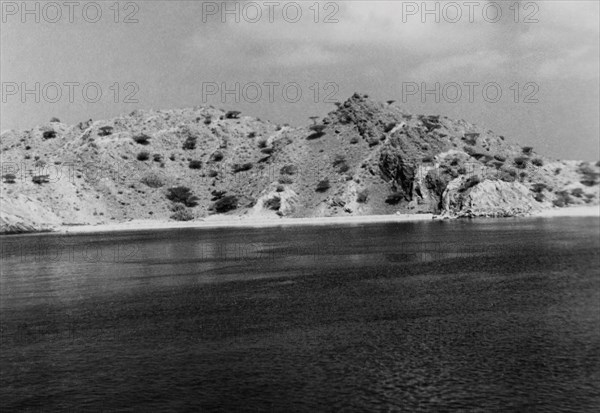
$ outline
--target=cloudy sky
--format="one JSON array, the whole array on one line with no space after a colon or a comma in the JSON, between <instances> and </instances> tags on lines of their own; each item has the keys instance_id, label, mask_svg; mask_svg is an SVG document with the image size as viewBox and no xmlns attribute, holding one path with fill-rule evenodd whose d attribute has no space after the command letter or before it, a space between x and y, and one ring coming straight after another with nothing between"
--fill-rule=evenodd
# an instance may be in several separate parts
<instances>
[{"instance_id":1,"label":"cloudy sky","mask_svg":"<svg viewBox=\"0 0 600 413\"><path fill-rule=\"evenodd\" d=\"M28 2L32 11L39 4L40 23L35 22L35 14L22 16L21 2L3 2L3 19L1 31L2 129L33 127L55 116L67 123L108 118L140 108L161 109L209 104L280 123L306 124L310 115L322 116L336 107L331 102L344 100L357 90L379 100L393 99L412 113L441 114L477 123L553 157L594 160L599 156L599 1L553 0L491 3L486 1L426 2L430 11L439 8L439 19L435 13L425 15L421 2L383 1L355 1L321 2L316 8L312 0L283 8L284 2L271 8L264 2L228 2L228 10L239 10L239 23L235 14L222 14L222 2L182 1L123 2L116 17L113 1L97 2L102 15L96 19L97 6L82 1L70 17L68 7L62 7L61 16L42 2ZM36 82L40 84L40 102L35 102L35 94L20 96L23 86L34 90ZM87 88L87 98L82 97L83 85L96 82L103 95L94 103L95 87ZM235 89L235 82L240 84L239 103L234 94L221 96L221 88ZM439 102L434 93L421 96L421 89L435 90L436 81L440 86ZM72 101L65 82L76 82ZM57 98L52 81L61 85L62 96ZM258 98L253 83L261 85L262 96ZM297 85L303 96L293 102Z\"/></svg>"}]
</instances>

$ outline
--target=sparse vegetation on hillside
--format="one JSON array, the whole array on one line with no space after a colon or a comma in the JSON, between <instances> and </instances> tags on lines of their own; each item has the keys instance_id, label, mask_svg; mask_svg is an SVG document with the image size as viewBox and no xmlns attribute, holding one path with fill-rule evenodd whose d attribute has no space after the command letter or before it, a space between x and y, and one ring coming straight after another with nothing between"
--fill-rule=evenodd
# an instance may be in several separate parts
<instances>
[{"instance_id":1,"label":"sparse vegetation on hillside","mask_svg":"<svg viewBox=\"0 0 600 413\"><path fill-rule=\"evenodd\" d=\"M319 181L317 185L316 190L318 192L326 192L330 187L330 183L328 179L324 179L320 181Z\"/></svg>"},{"instance_id":2,"label":"sparse vegetation on hillside","mask_svg":"<svg viewBox=\"0 0 600 413\"><path fill-rule=\"evenodd\" d=\"M544 165L543 160L539 158L536 158L532 160L532 164L538 167L540 167Z\"/></svg>"},{"instance_id":3,"label":"sparse vegetation on hillside","mask_svg":"<svg viewBox=\"0 0 600 413\"><path fill-rule=\"evenodd\" d=\"M356 201L359 203L366 203L368 200L369 192L367 189L363 189L357 193L357 196Z\"/></svg>"},{"instance_id":4,"label":"sparse vegetation on hillside","mask_svg":"<svg viewBox=\"0 0 600 413\"><path fill-rule=\"evenodd\" d=\"M214 162L219 162L223 160L224 156L222 152L216 151L218 152L214 152L211 156L211 160Z\"/></svg>"},{"instance_id":5,"label":"sparse vegetation on hillside","mask_svg":"<svg viewBox=\"0 0 600 413\"><path fill-rule=\"evenodd\" d=\"M272 210L277 211L280 209L281 205L281 198L278 196L266 200L263 204L265 208Z\"/></svg>"},{"instance_id":6,"label":"sparse vegetation on hillside","mask_svg":"<svg viewBox=\"0 0 600 413\"><path fill-rule=\"evenodd\" d=\"M528 155L532 153L533 151L533 147L527 146L522 148L522 153L526 155Z\"/></svg>"},{"instance_id":7,"label":"sparse vegetation on hillside","mask_svg":"<svg viewBox=\"0 0 600 413\"><path fill-rule=\"evenodd\" d=\"M402 201L405 197L405 196L401 191L397 191L388 195L385 201L388 204L392 205L396 205Z\"/></svg>"},{"instance_id":8,"label":"sparse vegetation on hillside","mask_svg":"<svg viewBox=\"0 0 600 413\"><path fill-rule=\"evenodd\" d=\"M188 135L182 146L182 149L187 150L194 150L196 147L197 137L192 135Z\"/></svg>"},{"instance_id":9,"label":"sparse vegetation on hillside","mask_svg":"<svg viewBox=\"0 0 600 413\"><path fill-rule=\"evenodd\" d=\"M337 171L339 173L344 173L348 171L350 169L346 161L346 158L342 155L337 154L339 155L336 155L333 162L333 166Z\"/></svg>"},{"instance_id":10,"label":"sparse vegetation on hillside","mask_svg":"<svg viewBox=\"0 0 600 413\"><path fill-rule=\"evenodd\" d=\"M553 201L553 205L557 207L562 207L560 208L567 206L572 203L572 199L567 191L560 191L556 193L557 198Z\"/></svg>"},{"instance_id":11,"label":"sparse vegetation on hillside","mask_svg":"<svg viewBox=\"0 0 600 413\"><path fill-rule=\"evenodd\" d=\"M145 134L141 134L133 136L133 140L137 143L141 145L147 145L149 144L150 136L149 136Z\"/></svg>"},{"instance_id":12,"label":"sparse vegetation on hillside","mask_svg":"<svg viewBox=\"0 0 600 413\"><path fill-rule=\"evenodd\" d=\"M142 151L138 153L136 158L140 161L146 161L149 159L150 155L150 153L146 151Z\"/></svg>"},{"instance_id":13,"label":"sparse vegetation on hillside","mask_svg":"<svg viewBox=\"0 0 600 413\"><path fill-rule=\"evenodd\" d=\"M4 183L10 184L14 184L15 183L16 177L14 174L10 173L6 174L5 174L1 177L4 179Z\"/></svg>"},{"instance_id":14,"label":"sparse vegetation on hillside","mask_svg":"<svg viewBox=\"0 0 600 413\"><path fill-rule=\"evenodd\" d=\"M214 203L212 208L215 212L220 213L225 213L237 209L239 201L237 197L233 195L228 195L230 196L225 196Z\"/></svg>"},{"instance_id":15,"label":"sparse vegetation on hillside","mask_svg":"<svg viewBox=\"0 0 600 413\"><path fill-rule=\"evenodd\" d=\"M294 175L298 172L298 168L294 165L284 165L280 170L280 174L285 175Z\"/></svg>"},{"instance_id":16,"label":"sparse vegetation on hillside","mask_svg":"<svg viewBox=\"0 0 600 413\"><path fill-rule=\"evenodd\" d=\"M193 160L189 162L189 169L201 169L202 167L202 162L199 160Z\"/></svg>"},{"instance_id":17,"label":"sparse vegetation on hillside","mask_svg":"<svg viewBox=\"0 0 600 413\"><path fill-rule=\"evenodd\" d=\"M149 187L154 188L158 188L164 186L164 183L162 179L159 175L153 173L143 177L141 180L141 184L142 183Z\"/></svg>"},{"instance_id":18,"label":"sparse vegetation on hillside","mask_svg":"<svg viewBox=\"0 0 600 413\"><path fill-rule=\"evenodd\" d=\"M227 113L226 111L225 118L228 119L238 119L241 114L241 112L239 111L228 111Z\"/></svg>"},{"instance_id":19,"label":"sparse vegetation on hillside","mask_svg":"<svg viewBox=\"0 0 600 413\"><path fill-rule=\"evenodd\" d=\"M238 164L237 163L232 165L232 171L235 173L247 171L251 169L252 169L253 165L250 163L248 163Z\"/></svg>"},{"instance_id":20,"label":"sparse vegetation on hillside","mask_svg":"<svg viewBox=\"0 0 600 413\"><path fill-rule=\"evenodd\" d=\"M191 190L187 187L180 186L178 187L169 188L166 197L171 201L175 203L180 203L188 207L193 207L197 206L198 202L198 197L194 196Z\"/></svg>"},{"instance_id":21,"label":"sparse vegetation on hillside","mask_svg":"<svg viewBox=\"0 0 600 413\"><path fill-rule=\"evenodd\" d=\"M188 209L181 204L175 204L172 208L173 213L170 217L170 219L177 221L190 221L194 219L195 218L193 212Z\"/></svg>"},{"instance_id":22,"label":"sparse vegetation on hillside","mask_svg":"<svg viewBox=\"0 0 600 413\"><path fill-rule=\"evenodd\" d=\"M104 126L99 128L99 132L98 135L102 137L112 135L114 128L110 126Z\"/></svg>"},{"instance_id":23,"label":"sparse vegetation on hillside","mask_svg":"<svg viewBox=\"0 0 600 413\"><path fill-rule=\"evenodd\" d=\"M523 157L518 157L514 159L514 163L516 167L520 169L524 169L527 167L528 159L529 158Z\"/></svg>"},{"instance_id":24,"label":"sparse vegetation on hillside","mask_svg":"<svg viewBox=\"0 0 600 413\"><path fill-rule=\"evenodd\" d=\"M326 126L327 125L312 125L308 128L314 132L305 138L308 140L312 140L320 138L326 134L325 132Z\"/></svg>"},{"instance_id":25,"label":"sparse vegetation on hillside","mask_svg":"<svg viewBox=\"0 0 600 413\"><path fill-rule=\"evenodd\" d=\"M47 130L49 131L44 131L42 137L43 135L43 139L47 140L48 139L52 139L56 138L57 134L54 130Z\"/></svg>"},{"instance_id":26,"label":"sparse vegetation on hillside","mask_svg":"<svg viewBox=\"0 0 600 413\"><path fill-rule=\"evenodd\" d=\"M49 175L34 175L32 178L32 182L39 185L46 183L49 183Z\"/></svg>"}]
</instances>

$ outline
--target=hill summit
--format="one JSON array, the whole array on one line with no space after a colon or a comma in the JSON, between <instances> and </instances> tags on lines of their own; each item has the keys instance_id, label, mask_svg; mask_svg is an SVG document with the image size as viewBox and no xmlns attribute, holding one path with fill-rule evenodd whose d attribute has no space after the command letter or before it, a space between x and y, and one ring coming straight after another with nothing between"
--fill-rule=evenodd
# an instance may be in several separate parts
<instances>
[{"instance_id":1,"label":"hill summit","mask_svg":"<svg viewBox=\"0 0 600 413\"><path fill-rule=\"evenodd\" d=\"M7 131L2 134L2 188L0 214L0 231L5 233L43 230L60 225L105 224L139 219L158 220L197 220L216 214L265 218L346 216L383 214L430 213L448 217L501 216L523 215L546 208L580 204L598 204L599 163L553 160L536 153L534 149L511 143L504 137L467 122L436 115L413 115L390 103L377 102L362 94L355 94L326 116L307 127L293 128L210 107L135 112L105 121L86 121L73 126L56 120L26 131Z\"/></svg>"}]
</instances>

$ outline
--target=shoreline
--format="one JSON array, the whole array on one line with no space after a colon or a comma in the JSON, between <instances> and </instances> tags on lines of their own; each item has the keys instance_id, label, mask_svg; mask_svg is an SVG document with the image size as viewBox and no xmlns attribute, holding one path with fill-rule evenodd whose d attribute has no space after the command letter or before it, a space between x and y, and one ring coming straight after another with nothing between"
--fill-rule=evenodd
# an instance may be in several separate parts
<instances>
[{"instance_id":1,"label":"shoreline","mask_svg":"<svg viewBox=\"0 0 600 413\"><path fill-rule=\"evenodd\" d=\"M385 223L420 222L426 221L445 220L439 216L428 214L377 215L330 217L294 218L267 218L214 216L204 220L183 222L165 221L137 220L121 223L94 225L68 226L62 225L53 233L68 234L86 234L108 232L158 230L179 229L205 229L228 228L261 228L307 226L340 225L355 225L362 224ZM544 210L527 216L514 218L542 218L565 217L600 217L600 206L579 206Z\"/></svg>"},{"instance_id":2,"label":"shoreline","mask_svg":"<svg viewBox=\"0 0 600 413\"><path fill-rule=\"evenodd\" d=\"M86 234L182 229L252 228L261 228L338 225L352 225L386 223L420 222L429 221L442 221L450 219L429 213L427 214L410 214L376 215L329 217L292 218L228 216L215 215L202 220L182 222L163 220L135 220L126 222L94 225L61 225L42 231L34 231L15 234L0 234L2 236L12 235L43 234ZM600 217L600 205L583 206L547 209L525 216L512 217L530 219L565 217Z\"/></svg>"}]
</instances>

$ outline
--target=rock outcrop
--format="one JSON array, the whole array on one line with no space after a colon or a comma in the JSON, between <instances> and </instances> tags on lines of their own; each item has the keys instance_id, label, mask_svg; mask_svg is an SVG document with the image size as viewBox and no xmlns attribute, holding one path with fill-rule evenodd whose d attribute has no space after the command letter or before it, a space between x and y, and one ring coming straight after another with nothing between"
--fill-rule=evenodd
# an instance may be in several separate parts
<instances>
[{"instance_id":1,"label":"rock outcrop","mask_svg":"<svg viewBox=\"0 0 600 413\"><path fill-rule=\"evenodd\" d=\"M541 210L541 206L532 196L531 192L523 185L517 182L508 182L487 179L470 186L469 179L463 177L459 177L450 182L443 193L442 210L442 216L447 217L505 217L526 215Z\"/></svg>"}]
</instances>

